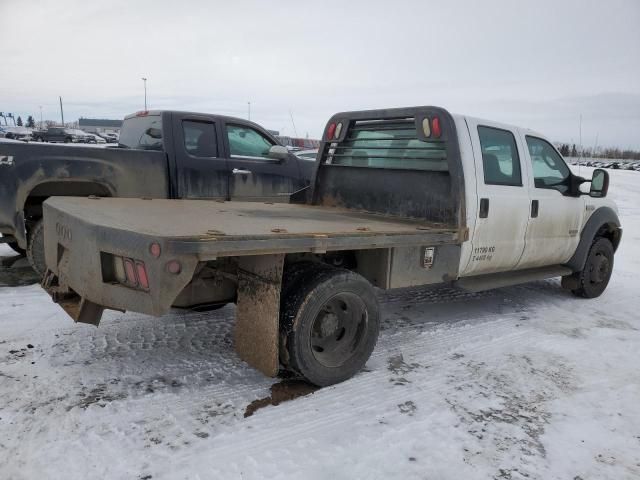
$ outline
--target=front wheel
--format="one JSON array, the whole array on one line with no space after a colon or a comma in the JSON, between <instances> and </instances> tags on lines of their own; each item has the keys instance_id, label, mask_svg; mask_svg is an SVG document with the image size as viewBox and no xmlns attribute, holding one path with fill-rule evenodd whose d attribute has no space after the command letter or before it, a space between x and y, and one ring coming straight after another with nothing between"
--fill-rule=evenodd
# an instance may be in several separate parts
<instances>
[{"instance_id":1,"label":"front wheel","mask_svg":"<svg viewBox=\"0 0 640 480\"><path fill-rule=\"evenodd\" d=\"M583 270L573 274L578 286L571 291L574 295L585 298L595 298L601 295L608 285L612 272L614 261L614 250L611 241L602 237L595 240L591 247Z\"/></svg>"},{"instance_id":2,"label":"front wheel","mask_svg":"<svg viewBox=\"0 0 640 480\"><path fill-rule=\"evenodd\" d=\"M375 292L369 282L359 275L348 270L321 265L310 264L307 268L291 276L292 284L284 287L281 309L281 359L287 368L302 375L310 382L319 386L326 386L341 382L355 375L365 364L374 349L379 333L379 309Z\"/></svg>"}]
</instances>

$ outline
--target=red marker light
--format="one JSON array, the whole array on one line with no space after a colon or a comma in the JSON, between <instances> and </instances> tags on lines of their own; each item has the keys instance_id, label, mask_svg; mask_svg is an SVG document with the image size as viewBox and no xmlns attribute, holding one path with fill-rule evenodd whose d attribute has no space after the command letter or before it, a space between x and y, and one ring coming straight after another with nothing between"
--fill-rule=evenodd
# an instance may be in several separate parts
<instances>
[{"instance_id":1,"label":"red marker light","mask_svg":"<svg viewBox=\"0 0 640 480\"><path fill-rule=\"evenodd\" d=\"M151 244L149 248L150 253L153 257L157 258L160 256L161 252L161 248L159 244L154 242L154 243Z\"/></svg>"},{"instance_id":2,"label":"red marker light","mask_svg":"<svg viewBox=\"0 0 640 480\"><path fill-rule=\"evenodd\" d=\"M439 117L433 117L432 121L431 122L431 131L433 136L437 138L439 138L442 134L440 121Z\"/></svg>"},{"instance_id":3,"label":"red marker light","mask_svg":"<svg viewBox=\"0 0 640 480\"><path fill-rule=\"evenodd\" d=\"M331 123L328 128L327 133L327 140L329 140L333 139L335 132L336 128L336 124L335 123Z\"/></svg>"},{"instance_id":4,"label":"red marker light","mask_svg":"<svg viewBox=\"0 0 640 480\"><path fill-rule=\"evenodd\" d=\"M175 274L179 274L181 271L181 264L176 260L172 260L167 263L167 269L170 273Z\"/></svg>"},{"instance_id":5,"label":"red marker light","mask_svg":"<svg viewBox=\"0 0 640 480\"><path fill-rule=\"evenodd\" d=\"M136 262L136 267L137 275L139 282L140 285L143 289L148 290L149 288L149 282L148 277L145 266L143 262Z\"/></svg>"}]
</instances>

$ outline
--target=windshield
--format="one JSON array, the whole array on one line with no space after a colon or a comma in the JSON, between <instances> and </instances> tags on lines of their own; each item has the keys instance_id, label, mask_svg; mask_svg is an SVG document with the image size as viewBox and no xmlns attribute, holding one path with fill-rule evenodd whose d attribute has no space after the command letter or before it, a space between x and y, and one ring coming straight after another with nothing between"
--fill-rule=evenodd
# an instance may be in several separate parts
<instances>
[{"instance_id":1,"label":"windshield","mask_svg":"<svg viewBox=\"0 0 640 480\"><path fill-rule=\"evenodd\" d=\"M146 115L128 118L124 120L119 139L119 146L134 149L156 150L163 151L162 134L162 121L160 115Z\"/></svg>"}]
</instances>

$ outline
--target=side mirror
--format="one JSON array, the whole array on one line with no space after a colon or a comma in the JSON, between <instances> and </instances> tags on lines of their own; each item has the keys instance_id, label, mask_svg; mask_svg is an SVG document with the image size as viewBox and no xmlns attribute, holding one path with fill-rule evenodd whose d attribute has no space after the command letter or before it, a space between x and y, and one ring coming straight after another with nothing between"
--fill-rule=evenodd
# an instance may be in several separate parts
<instances>
[{"instance_id":1,"label":"side mirror","mask_svg":"<svg viewBox=\"0 0 640 480\"><path fill-rule=\"evenodd\" d=\"M606 196L608 191L609 183L609 175L607 171L603 169L596 169L593 173L592 177L590 190L589 195L592 197L601 198Z\"/></svg>"},{"instance_id":2,"label":"side mirror","mask_svg":"<svg viewBox=\"0 0 640 480\"><path fill-rule=\"evenodd\" d=\"M271 158L280 160L284 160L288 157L289 153L286 147L279 145L274 145L269 149L268 156Z\"/></svg>"}]
</instances>

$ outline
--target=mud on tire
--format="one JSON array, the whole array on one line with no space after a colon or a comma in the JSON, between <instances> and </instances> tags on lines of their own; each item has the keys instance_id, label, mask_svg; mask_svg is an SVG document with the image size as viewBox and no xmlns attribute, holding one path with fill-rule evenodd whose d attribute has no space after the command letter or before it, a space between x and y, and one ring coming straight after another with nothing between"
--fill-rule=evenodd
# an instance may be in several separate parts
<instances>
[{"instance_id":1,"label":"mud on tire","mask_svg":"<svg viewBox=\"0 0 640 480\"><path fill-rule=\"evenodd\" d=\"M355 375L365 364L374 349L379 331L379 308L374 289L368 281L354 272L322 264L300 263L285 269L285 281L282 291L280 327L281 362L289 369L303 376L310 382L319 386L325 386L341 382Z\"/></svg>"}]
</instances>

